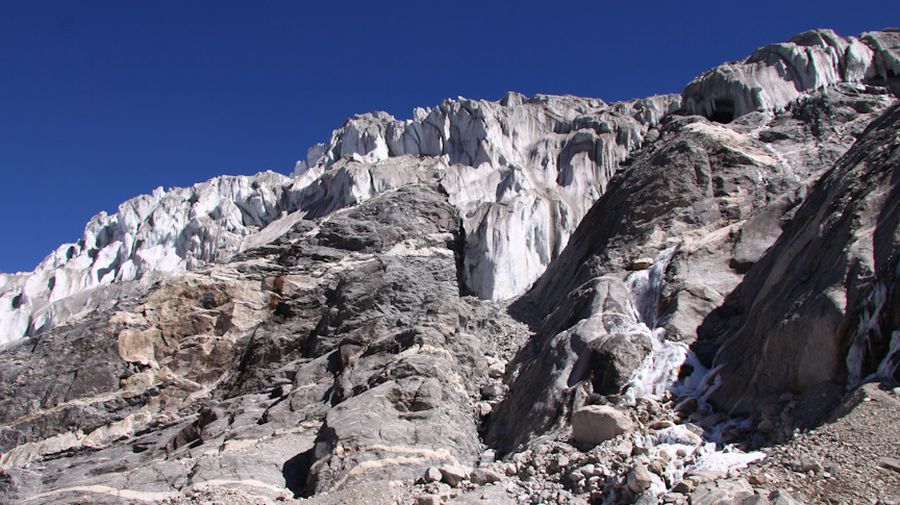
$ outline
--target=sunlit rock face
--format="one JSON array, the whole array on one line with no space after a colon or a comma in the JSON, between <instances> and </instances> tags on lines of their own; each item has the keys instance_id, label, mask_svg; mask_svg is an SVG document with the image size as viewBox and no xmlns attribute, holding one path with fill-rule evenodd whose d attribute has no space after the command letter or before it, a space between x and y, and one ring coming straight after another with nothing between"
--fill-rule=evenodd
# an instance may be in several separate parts
<instances>
[{"instance_id":1,"label":"sunlit rock face","mask_svg":"<svg viewBox=\"0 0 900 505\"><path fill-rule=\"evenodd\" d=\"M859 82L879 84L892 84L900 74L900 65L895 48L900 44L900 32L892 31L866 33L858 37L842 37L829 30L815 30L798 34L785 43L773 44L758 49L743 61L723 64L701 75L688 84L683 93L684 107L689 113L702 115L721 122L729 122L735 118L753 111L779 111L803 94L843 82Z\"/></svg>"},{"instance_id":2,"label":"sunlit rock face","mask_svg":"<svg viewBox=\"0 0 900 505\"><path fill-rule=\"evenodd\" d=\"M522 313L547 315L529 343L509 366L520 371L505 401L493 409L489 441L509 451L528 443L535 435L558 428L595 394L626 403L671 392L683 363L688 362L694 370L713 367L711 356L696 363L692 348L713 354L719 342L695 341L698 326L738 288L744 276L774 244L811 185L829 169L878 116L897 102L892 95L857 84L841 84L805 96L780 113L747 114L725 125L697 116L671 115L660 124L658 139L635 153L626 169L619 172L579 225L563 251L527 293L514 302ZM731 366L740 370L727 376L731 391L739 389L748 373L738 367L752 335L764 340L773 331L751 332L734 337ZM795 355L784 352L769 354L767 366L790 375L795 367L777 358ZM754 285L738 296L748 304L758 301ZM767 321L774 311L747 316L749 321ZM787 379L770 388L783 393ZM890 340L890 332L885 330L879 346ZM792 306L782 298L772 305ZM779 257L786 261L795 255L785 254ZM788 298L794 291L778 291ZM695 387L688 380L679 387ZM726 317L735 322L733 309ZM723 330L717 337L734 334ZM772 284L780 286L781 276Z\"/></svg>"},{"instance_id":3,"label":"sunlit rock face","mask_svg":"<svg viewBox=\"0 0 900 505\"><path fill-rule=\"evenodd\" d=\"M703 324L701 335L708 339L725 339L710 363L717 371L716 386L711 393L711 399L731 412L747 412L766 402L773 403L785 391L801 392L846 385L851 387L870 376L900 380L900 333L897 329L900 300L897 279L900 268L900 227L900 157L896 148L900 143L900 110L895 105L870 125L851 150L812 187L803 204L776 243L748 273L746 278L724 305ZM820 416L829 405L822 401L814 407Z\"/></svg>"}]
</instances>

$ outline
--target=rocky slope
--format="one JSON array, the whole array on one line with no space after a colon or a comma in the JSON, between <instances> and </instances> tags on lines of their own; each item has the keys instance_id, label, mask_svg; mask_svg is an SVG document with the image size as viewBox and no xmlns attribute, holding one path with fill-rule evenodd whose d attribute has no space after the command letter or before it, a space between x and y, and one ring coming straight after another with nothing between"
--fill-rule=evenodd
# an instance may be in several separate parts
<instances>
[{"instance_id":1,"label":"rocky slope","mask_svg":"<svg viewBox=\"0 0 900 505\"><path fill-rule=\"evenodd\" d=\"M498 102L452 99L402 122L381 112L353 117L298 164L293 176L222 177L187 188L141 196L91 220L81 241L59 247L33 272L2 276L0 283L0 421L0 501L19 503L258 503L299 500L314 503L821 503L896 503L900 486L895 411L900 367L897 283L900 107L895 93L900 59L900 32L887 30L847 38L822 29L759 50L742 62L725 64L691 81L682 94L608 104L596 99L509 94Z\"/></svg>"}]
</instances>

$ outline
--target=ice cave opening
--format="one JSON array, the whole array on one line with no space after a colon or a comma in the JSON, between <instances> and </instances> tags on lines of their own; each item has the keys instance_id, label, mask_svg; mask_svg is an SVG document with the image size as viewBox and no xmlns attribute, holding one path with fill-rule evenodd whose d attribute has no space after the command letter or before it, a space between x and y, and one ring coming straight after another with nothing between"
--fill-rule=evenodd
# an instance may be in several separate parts
<instances>
[{"instance_id":1,"label":"ice cave opening","mask_svg":"<svg viewBox=\"0 0 900 505\"><path fill-rule=\"evenodd\" d=\"M713 109L710 119L713 121L721 123L729 123L735 118L735 104L733 99L729 98L715 98Z\"/></svg>"}]
</instances>

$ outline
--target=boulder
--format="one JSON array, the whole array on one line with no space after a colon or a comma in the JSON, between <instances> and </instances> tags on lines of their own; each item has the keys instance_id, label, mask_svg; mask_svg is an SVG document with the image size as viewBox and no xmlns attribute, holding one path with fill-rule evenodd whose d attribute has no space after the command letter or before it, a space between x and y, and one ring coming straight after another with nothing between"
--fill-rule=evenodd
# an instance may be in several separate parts
<instances>
[{"instance_id":1,"label":"boulder","mask_svg":"<svg viewBox=\"0 0 900 505\"><path fill-rule=\"evenodd\" d=\"M626 412L610 406L590 405L581 408L572 414L572 422L573 436L577 442L597 444L633 430L635 425Z\"/></svg>"},{"instance_id":2,"label":"boulder","mask_svg":"<svg viewBox=\"0 0 900 505\"><path fill-rule=\"evenodd\" d=\"M468 480L472 472L471 468L459 465L444 465L439 468L442 477L441 480L452 487L456 487L464 480Z\"/></svg>"},{"instance_id":3,"label":"boulder","mask_svg":"<svg viewBox=\"0 0 900 505\"><path fill-rule=\"evenodd\" d=\"M641 463L637 463L627 474L626 479L626 483L629 489L636 494L640 494L649 489L652 483L652 477L646 466Z\"/></svg>"}]
</instances>

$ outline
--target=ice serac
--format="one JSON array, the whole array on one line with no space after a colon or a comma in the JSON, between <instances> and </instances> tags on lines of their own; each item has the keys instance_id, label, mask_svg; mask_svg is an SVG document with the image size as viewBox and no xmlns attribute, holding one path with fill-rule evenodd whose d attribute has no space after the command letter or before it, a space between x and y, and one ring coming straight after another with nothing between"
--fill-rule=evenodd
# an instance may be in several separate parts
<instances>
[{"instance_id":1,"label":"ice serac","mask_svg":"<svg viewBox=\"0 0 900 505\"><path fill-rule=\"evenodd\" d=\"M0 280L0 343L35 334L67 320L73 315L97 308L107 299L115 298L115 289L91 292L95 288L190 270L201 265L226 259L238 249L243 238L257 231L291 208L289 195L293 180L281 174L266 172L251 176L222 176L187 188L157 189L150 195L142 195L122 203L113 215L102 212L91 219L86 226L82 237L77 243L63 244L43 260L33 272L5 275Z\"/></svg>"},{"instance_id":2,"label":"ice serac","mask_svg":"<svg viewBox=\"0 0 900 505\"><path fill-rule=\"evenodd\" d=\"M710 399L728 411L748 413L786 393L808 395L825 390L853 386L871 374L900 380L895 338L899 315L897 281L900 246L900 108L894 106L877 119L839 163L817 182L778 241L750 271L740 286L728 298L728 302L705 322L701 332L703 338L724 340L711 362L717 371ZM816 400L809 415L811 421L826 413L827 403Z\"/></svg>"},{"instance_id":3,"label":"ice serac","mask_svg":"<svg viewBox=\"0 0 900 505\"><path fill-rule=\"evenodd\" d=\"M841 83L866 83L895 86L900 75L900 63L898 57L900 47L900 31L888 30L863 34L859 37L842 37L829 30L813 30L796 35L787 42L762 47L740 62L726 63L706 72L689 83L683 93L684 107L687 112L726 122L753 111L779 111L803 94Z\"/></svg>"},{"instance_id":4,"label":"ice serac","mask_svg":"<svg viewBox=\"0 0 900 505\"><path fill-rule=\"evenodd\" d=\"M469 290L485 299L506 299L522 294L564 247L568 237L630 152L642 145L647 134L664 116L680 107L680 99L676 94L608 104L600 100L563 96L540 95L530 98L510 92L498 102L465 99L449 100L432 109L416 109L411 120L398 120L383 112L355 116L333 133L330 142L312 148L307 159L298 163L294 175L301 180L315 180L343 161L371 164L393 157L442 157L449 166L442 176L442 186L449 195L451 203L460 210L466 233L464 281ZM357 179L344 180L355 188L368 184Z\"/></svg>"}]
</instances>

